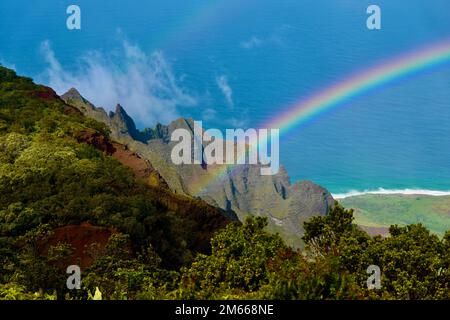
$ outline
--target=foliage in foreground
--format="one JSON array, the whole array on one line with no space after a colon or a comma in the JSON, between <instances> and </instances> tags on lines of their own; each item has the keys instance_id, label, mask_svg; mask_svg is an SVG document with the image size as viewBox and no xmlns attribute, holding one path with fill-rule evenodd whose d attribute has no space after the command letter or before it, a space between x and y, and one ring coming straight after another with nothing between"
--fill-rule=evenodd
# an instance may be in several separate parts
<instances>
[{"instance_id":1,"label":"foliage in foreground","mask_svg":"<svg viewBox=\"0 0 450 320\"><path fill-rule=\"evenodd\" d=\"M264 231L267 221L263 218L248 218L244 225L230 224L211 239L212 251L210 255L198 254L190 265L175 271L162 268L160 259L151 247L138 254L130 249L128 236L114 234L107 247L96 252L97 258L94 264L83 272L82 290L63 291L58 296L56 287L44 289L14 282L24 270L17 270L7 283L0 285L0 299L52 299L56 298L79 299L90 299L98 286L104 299L450 299L449 288L450 232L441 240L419 224L405 227L391 226L391 235L386 238L377 237L371 238L351 224L352 212L336 205L326 217L315 217L305 225L307 249L302 252L295 251L283 244L279 236ZM47 277L42 283L52 280L49 274L56 272L50 256L45 262L36 257L26 256L21 259L37 259L29 262ZM374 264L381 268L381 289L367 290L367 267ZM66 275L60 271L61 280L59 285L64 286ZM64 249L60 248L55 254L62 260Z\"/></svg>"}]
</instances>

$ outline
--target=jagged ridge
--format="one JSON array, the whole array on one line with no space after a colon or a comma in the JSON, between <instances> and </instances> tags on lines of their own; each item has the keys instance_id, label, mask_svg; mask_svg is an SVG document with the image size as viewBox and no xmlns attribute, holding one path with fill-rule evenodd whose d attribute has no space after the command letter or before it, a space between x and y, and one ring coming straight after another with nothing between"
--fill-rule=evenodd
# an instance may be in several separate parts
<instances>
[{"instance_id":1,"label":"jagged ridge","mask_svg":"<svg viewBox=\"0 0 450 320\"><path fill-rule=\"evenodd\" d=\"M142 158L147 159L167 183L170 189L176 192L202 198L209 203L222 209L235 212L241 221L249 214L269 217L269 228L280 233L288 243L297 247L301 246L301 237L303 233L303 222L314 215L325 215L334 202L330 193L325 189L309 181L302 181L291 184L289 176L284 167L280 166L280 172L273 176L260 176L259 165L243 165L221 180L201 188L218 170L222 170L221 165L208 165L207 167L199 165L173 165L170 158L171 151L173 144L170 140L171 133L178 128L188 129L193 134L193 120L181 118L167 125L157 124L154 129L146 129L142 132L136 129L136 125L132 119L120 105L116 106L116 111L108 113L102 108L98 108L82 97L74 88L61 97L68 103L76 107L86 115L103 122L110 128L112 137L139 154Z\"/></svg>"}]
</instances>

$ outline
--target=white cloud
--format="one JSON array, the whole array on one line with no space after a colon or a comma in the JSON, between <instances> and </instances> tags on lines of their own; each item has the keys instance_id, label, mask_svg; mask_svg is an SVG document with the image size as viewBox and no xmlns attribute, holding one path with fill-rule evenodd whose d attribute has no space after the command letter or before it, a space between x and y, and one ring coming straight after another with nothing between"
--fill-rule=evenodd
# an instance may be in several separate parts
<instances>
[{"instance_id":1,"label":"white cloud","mask_svg":"<svg viewBox=\"0 0 450 320\"><path fill-rule=\"evenodd\" d=\"M231 107L235 106L234 105L233 98L233 91L229 84L228 85L228 80L227 76L223 75L220 76L215 79L219 88L223 94L226 100L227 104Z\"/></svg>"},{"instance_id":2,"label":"white cloud","mask_svg":"<svg viewBox=\"0 0 450 320\"><path fill-rule=\"evenodd\" d=\"M237 118L233 117L229 119L228 118L227 122L231 127L236 128L245 128L247 125L247 120L243 118Z\"/></svg>"},{"instance_id":3,"label":"white cloud","mask_svg":"<svg viewBox=\"0 0 450 320\"><path fill-rule=\"evenodd\" d=\"M264 36L257 36L253 35L248 39L240 43L240 47L248 50L263 46L272 44L273 45L284 45L288 32L294 28L289 25L285 24L278 27L271 33Z\"/></svg>"},{"instance_id":4,"label":"white cloud","mask_svg":"<svg viewBox=\"0 0 450 320\"><path fill-rule=\"evenodd\" d=\"M241 44L240 44L242 48L246 49L250 49L261 46L262 45L264 41L261 39L255 36L252 36L251 38L245 41L242 41Z\"/></svg>"},{"instance_id":5,"label":"white cloud","mask_svg":"<svg viewBox=\"0 0 450 320\"><path fill-rule=\"evenodd\" d=\"M216 110L212 109L213 108L208 108L204 110L202 114L202 119L206 121L215 119L215 118L217 114Z\"/></svg>"},{"instance_id":6,"label":"white cloud","mask_svg":"<svg viewBox=\"0 0 450 320\"><path fill-rule=\"evenodd\" d=\"M167 123L178 117L180 107L192 106L197 105L197 99L181 85L181 80L175 76L170 65L165 59L161 52L155 52L151 54L146 54L137 46L124 41L117 56L107 55L97 51L88 53L81 57L76 70L70 71L63 68L57 59L48 41L44 41L42 45L42 50L48 66L39 80L54 88L58 94L62 94L72 87L78 89L81 94L95 105L103 107L108 110L113 110L116 104L120 103L137 122L149 126L153 125L157 122Z\"/></svg>"}]
</instances>

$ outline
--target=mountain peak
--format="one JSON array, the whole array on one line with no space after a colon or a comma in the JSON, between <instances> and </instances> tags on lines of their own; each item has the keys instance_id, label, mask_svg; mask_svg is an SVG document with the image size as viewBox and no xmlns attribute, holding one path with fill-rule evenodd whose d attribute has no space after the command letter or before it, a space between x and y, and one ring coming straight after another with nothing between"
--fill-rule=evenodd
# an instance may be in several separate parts
<instances>
[{"instance_id":1,"label":"mountain peak","mask_svg":"<svg viewBox=\"0 0 450 320\"><path fill-rule=\"evenodd\" d=\"M126 116L128 116L128 115L125 110L120 104L121 103L117 103L116 107L115 108L115 113L118 114Z\"/></svg>"},{"instance_id":2,"label":"mountain peak","mask_svg":"<svg viewBox=\"0 0 450 320\"><path fill-rule=\"evenodd\" d=\"M65 93L61 96L63 100L84 100L84 99L81 95L77 89L72 87Z\"/></svg>"},{"instance_id":3,"label":"mountain peak","mask_svg":"<svg viewBox=\"0 0 450 320\"><path fill-rule=\"evenodd\" d=\"M137 140L141 140L141 135L137 129L134 120L130 117L122 106L118 103L115 108L115 112L110 112L110 117L112 121L123 134L128 133L132 137Z\"/></svg>"},{"instance_id":4,"label":"mountain peak","mask_svg":"<svg viewBox=\"0 0 450 320\"><path fill-rule=\"evenodd\" d=\"M71 88L64 94L61 97L65 102L74 106L86 115L97 119L117 128L117 130L123 134L129 134L134 139L138 140L142 139L140 133L139 133L133 120L127 113L123 107L118 103L115 108L115 112L110 111L108 115L103 108L98 108L84 98L76 88Z\"/></svg>"}]
</instances>

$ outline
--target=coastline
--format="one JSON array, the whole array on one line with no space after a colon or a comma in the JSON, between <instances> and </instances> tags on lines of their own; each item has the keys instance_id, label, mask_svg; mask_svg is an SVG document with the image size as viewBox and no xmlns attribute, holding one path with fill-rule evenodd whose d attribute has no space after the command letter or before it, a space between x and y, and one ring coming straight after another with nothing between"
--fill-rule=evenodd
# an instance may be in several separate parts
<instances>
[{"instance_id":1,"label":"coastline","mask_svg":"<svg viewBox=\"0 0 450 320\"><path fill-rule=\"evenodd\" d=\"M362 191L354 190L344 193L335 193L337 194L332 193L333 198L337 200L343 199L355 196L370 195L411 195L434 196L450 196L450 191L433 190L421 189L389 189L379 188L375 190L368 190Z\"/></svg>"}]
</instances>

